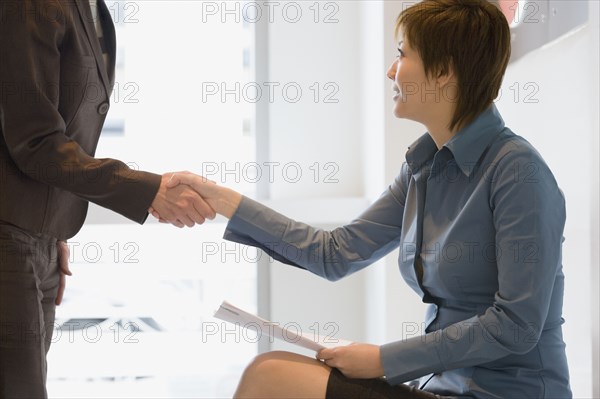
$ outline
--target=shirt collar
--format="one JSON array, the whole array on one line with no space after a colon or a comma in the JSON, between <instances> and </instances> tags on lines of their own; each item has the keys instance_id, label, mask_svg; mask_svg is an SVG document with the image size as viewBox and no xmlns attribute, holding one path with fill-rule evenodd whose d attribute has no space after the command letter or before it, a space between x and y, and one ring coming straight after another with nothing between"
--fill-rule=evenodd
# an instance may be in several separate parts
<instances>
[{"instance_id":1,"label":"shirt collar","mask_svg":"<svg viewBox=\"0 0 600 399\"><path fill-rule=\"evenodd\" d=\"M433 158L438 149L434 141L428 133L425 133L410 146L406 155L406 161L413 175L416 175L421 168L430 160Z\"/></svg>"},{"instance_id":2,"label":"shirt collar","mask_svg":"<svg viewBox=\"0 0 600 399\"><path fill-rule=\"evenodd\" d=\"M497 134L504 128L505 124L495 105L491 105L488 109L481 113L473 122L457 132L457 134L450 140L444 146L451 151L457 164L465 175L469 176L480 157Z\"/></svg>"},{"instance_id":3,"label":"shirt collar","mask_svg":"<svg viewBox=\"0 0 600 399\"><path fill-rule=\"evenodd\" d=\"M460 130L444 145L452 154L457 164L466 176L470 176L475 165L485 150L496 135L504 128L505 124L495 105L492 105L483 112L471 123ZM407 162L412 172L416 173L428 160L432 159L436 152L438 151L435 143L428 133L422 136L411 145L406 155Z\"/></svg>"}]
</instances>

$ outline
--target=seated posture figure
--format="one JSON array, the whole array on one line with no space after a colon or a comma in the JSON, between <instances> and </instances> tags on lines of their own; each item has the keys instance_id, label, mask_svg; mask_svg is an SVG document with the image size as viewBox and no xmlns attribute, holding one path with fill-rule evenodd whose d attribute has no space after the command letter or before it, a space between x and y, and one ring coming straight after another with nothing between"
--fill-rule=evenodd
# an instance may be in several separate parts
<instances>
[{"instance_id":1,"label":"seated posture figure","mask_svg":"<svg viewBox=\"0 0 600 399\"><path fill-rule=\"evenodd\" d=\"M364 268L399 247L399 268L403 279L429 305L424 334L379 346L359 343L320 351L315 359L281 351L259 355L245 370L235 396L241 398L550 398L571 398L565 349L561 329L564 280L561 258L565 212L564 198L543 158L528 142L508 129L493 103L498 94L510 55L510 33L507 21L497 6L482 0L426 0L403 11L397 19L398 55L386 74L393 82L395 116L421 122L428 131L410 147L400 173L380 198L351 223L328 232L297 222L229 189L192 174L176 174L170 185L188 184L200 193L215 211L230 218L224 238L264 249L277 259L333 281ZM286 259L286 253L294 253L294 259Z\"/></svg>"}]
</instances>

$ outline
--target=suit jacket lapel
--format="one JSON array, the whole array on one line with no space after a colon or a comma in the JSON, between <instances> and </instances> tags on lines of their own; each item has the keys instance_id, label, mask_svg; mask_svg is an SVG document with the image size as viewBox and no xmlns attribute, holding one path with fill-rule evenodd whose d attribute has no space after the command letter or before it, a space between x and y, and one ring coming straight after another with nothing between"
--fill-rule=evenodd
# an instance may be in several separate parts
<instances>
[{"instance_id":1,"label":"suit jacket lapel","mask_svg":"<svg viewBox=\"0 0 600 399\"><path fill-rule=\"evenodd\" d=\"M106 5L104 0L98 0L99 14L99 20L102 25L103 35L109 58L108 63L108 70L109 86L112 90L114 84L115 76L116 52L116 40L115 27L110 13Z\"/></svg>"},{"instance_id":2,"label":"suit jacket lapel","mask_svg":"<svg viewBox=\"0 0 600 399\"><path fill-rule=\"evenodd\" d=\"M88 0L77 0L76 3L80 17L93 52L101 79L106 91L107 95L110 95L112 87L111 81L109 78L105 62L104 61L101 47L98 39L94 22L91 12L89 2ZM114 54L109 54L109 59L114 60ZM114 61L108 62L112 65L113 72L114 70ZM112 27L112 35L114 41L114 27Z\"/></svg>"}]
</instances>

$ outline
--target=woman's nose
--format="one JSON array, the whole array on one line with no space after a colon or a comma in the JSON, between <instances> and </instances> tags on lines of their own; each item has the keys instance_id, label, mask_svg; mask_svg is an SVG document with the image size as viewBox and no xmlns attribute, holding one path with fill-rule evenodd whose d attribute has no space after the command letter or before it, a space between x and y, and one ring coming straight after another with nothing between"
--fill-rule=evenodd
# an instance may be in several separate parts
<instances>
[{"instance_id":1,"label":"woman's nose","mask_svg":"<svg viewBox=\"0 0 600 399\"><path fill-rule=\"evenodd\" d=\"M395 60L390 66L387 72L387 77L392 80L395 80L396 71L397 63L399 61Z\"/></svg>"}]
</instances>

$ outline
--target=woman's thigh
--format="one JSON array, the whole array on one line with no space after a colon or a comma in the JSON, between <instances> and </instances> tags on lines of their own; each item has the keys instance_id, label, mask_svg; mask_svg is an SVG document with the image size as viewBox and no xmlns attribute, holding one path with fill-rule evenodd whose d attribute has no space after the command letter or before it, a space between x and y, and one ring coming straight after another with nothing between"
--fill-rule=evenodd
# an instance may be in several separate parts
<instances>
[{"instance_id":1,"label":"woman's thigh","mask_svg":"<svg viewBox=\"0 0 600 399\"><path fill-rule=\"evenodd\" d=\"M403 385L397 386L392 386L382 379L352 379L345 377L338 369L332 369L316 359L288 352L270 352L258 356L248 365L240 381L234 398L284 398L357 399L440 399L440 397L431 393Z\"/></svg>"},{"instance_id":2,"label":"woman's thigh","mask_svg":"<svg viewBox=\"0 0 600 399\"><path fill-rule=\"evenodd\" d=\"M239 398L321 398L325 398L327 384L331 368L316 359L292 353L275 351L259 355L248 365L241 379L234 397Z\"/></svg>"}]
</instances>

